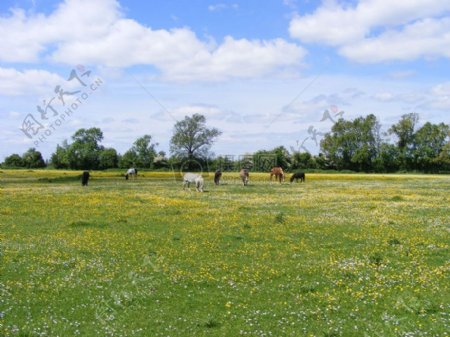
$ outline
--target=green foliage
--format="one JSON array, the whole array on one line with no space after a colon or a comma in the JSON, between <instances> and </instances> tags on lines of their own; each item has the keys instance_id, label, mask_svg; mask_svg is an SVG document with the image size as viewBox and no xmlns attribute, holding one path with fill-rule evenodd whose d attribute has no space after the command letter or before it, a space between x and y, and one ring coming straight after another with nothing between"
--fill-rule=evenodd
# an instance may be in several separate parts
<instances>
[{"instance_id":1,"label":"green foliage","mask_svg":"<svg viewBox=\"0 0 450 337\"><path fill-rule=\"evenodd\" d=\"M345 169L357 171L368 171L373 170L374 165L377 155L377 150L380 144L380 139L379 132L380 126L374 114L366 117L360 117L350 121L341 119L333 125L331 132L326 134L321 142L321 148L324 153L330 160L335 167L339 170Z\"/></svg>"},{"instance_id":2,"label":"green foliage","mask_svg":"<svg viewBox=\"0 0 450 337\"><path fill-rule=\"evenodd\" d=\"M23 161L25 167L30 168L42 168L46 166L46 164L42 156L41 152L37 151L36 150L35 148L31 148L26 152L24 153L22 157Z\"/></svg>"},{"instance_id":3,"label":"green foliage","mask_svg":"<svg viewBox=\"0 0 450 337\"><path fill-rule=\"evenodd\" d=\"M24 162L22 158L19 154L13 154L7 157L6 157L2 165L3 167L18 168L24 167Z\"/></svg>"},{"instance_id":4,"label":"green foliage","mask_svg":"<svg viewBox=\"0 0 450 337\"><path fill-rule=\"evenodd\" d=\"M145 135L137 139L123 155L119 155L115 149L102 147L103 134L100 128L78 129L73 136L71 145L65 140L61 145L57 145L55 152L51 156L51 165L58 169L91 169L128 168L132 167L163 170L174 169L197 171L206 171L220 169L224 171L235 171L244 168L259 172L267 172L274 166L281 166L285 171L306 170L310 171L331 170L354 172L375 172L386 173L402 171L450 172L450 126L443 123L435 124L427 122L417 130L419 116L413 113L403 115L399 121L390 127L387 133L395 136L395 144L381 138L380 123L374 115L356 118L352 120L339 119L321 141L321 153L315 156L291 147L292 154L283 146L276 147L271 150L261 150L232 158L220 156L214 159L209 151L212 145L221 132L215 128L207 128L205 116L195 114L175 123L174 130L170 145L172 157L166 158L165 153L156 153L157 143L153 143L151 135ZM22 155L15 154L8 156L2 164L3 167L44 168L46 164L40 152L32 148Z\"/></svg>"},{"instance_id":5,"label":"green foliage","mask_svg":"<svg viewBox=\"0 0 450 337\"><path fill-rule=\"evenodd\" d=\"M433 171L438 171L441 166L439 162L439 157L444 147L448 142L449 134L450 130L449 126L443 123L437 124L432 124L427 121L414 135L414 140L415 144L413 153L415 162L415 167L426 172Z\"/></svg>"},{"instance_id":6,"label":"green foliage","mask_svg":"<svg viewBox=\"0 0 450 337\"><path fill-rule=\"evenodd\" d=\"M34 148L31 148L21 156L17 154L13 154L5 158L3 165L4 167L17 168L43 168L47 166L43 158L41 153Z\"/></svg>"},{"instance_id":7,"label":"green foliage","mask_svg":"<svg viewBox=\"0 0 450 337\"><path fill-rule=\"evenodd\" d=\"M391 128L387 131L391 134L394 134L397 138L397 145L400 152L400 164L402 169L413 169L413 155L415 132L416 127L419 120L419 115L415 113L410 113L402 116L399 122L391 126Z\"/></svg>"},{"instance_id":8,"label":"green foliage","mask_svg":"<svg viewBox=\"0 0 450 337\"><path fill-rule=\"evenodd\" d=\"M108 148L106 149L100 150L99 155L99 169L117 168L118 166L118 158L119 158L116 150L112 148Z\"/></svg>"},{"instance_id":9,"label":"green foliage","mask_svg":"<svg viewBox=\"0 0 450 337\"><path fill-rule=\"evenodd\" d=\"M144 135L136 140L133 145L129 151L133 153L127 155L134 159L134 166L141 168L151 168L153 164L154 159L156 155L155 147L159 144L151 144L151 135Z\"/></svg>"},{"instance_id":10,"label":"green foliage","mask_svg":"<svg viewBox=\"0 0 450 337\"><path fill-rule=\"evenodd\" d=\"M308 152L294 152L292 155L292 159L291 170L306 169L314 169L318 168L318 163L317 165L316 157L314 157Z\"/></svg>"},{"instance_id":11,"label":"green foliage","mask_svg":"<svg viewBox=\"0 0 450 337\"><path fill-rule=\"evenodd\" d=\"M59 169L66 169L70 168L70 165L68 156L68 152L69 146L67 142L67 140L64 140L62 145L57 145L56 151L51 156L51 163L54 168Z\"/></svg>"},{"instance_id":12,"label":"green foliage","mask_svg":"<svg viewBox=\"0 0 450 337\"><path fill-rule=\"evenodd\" d=\"M203 115L195 114L191 117L187 116L182 120L175 123L173 135L170 142L170 149L172 154L177 157L185 159L204 158L208 157L209 150L215 140L222 132L215 128L207 128L206 123L206 119Z\"/></svg>"},{"instance_id":13,"label":"green foliage","mask_svg":"<svg viewBox=\"0 0 450 337\"><path fill-rule=\"evenodd\" d=\"M131 150L127 150L119 159L119 167L123 169L132 168L130 167L135 167L137 162L138 161L136 152L135 152Z\"/></svg>"}]
</instances>

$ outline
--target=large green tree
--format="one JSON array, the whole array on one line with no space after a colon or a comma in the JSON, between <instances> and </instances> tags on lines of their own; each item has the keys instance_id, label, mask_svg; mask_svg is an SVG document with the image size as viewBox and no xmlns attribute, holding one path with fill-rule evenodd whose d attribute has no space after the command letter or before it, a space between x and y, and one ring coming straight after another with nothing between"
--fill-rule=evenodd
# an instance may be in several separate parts
<instances>
[{"instance_id":1,"label":"large green tree","mask_svg":"<svg viewBox=\"0 0 450 337\"><path fill-rule=\"evenodd\" d=\"M22 157L18 154L11 154L11 155L6 157L2 165L3 166L5 167L16 168L24 167L24 163Z\"/></svg>"},{"instance_id":2,"label":"large green tree","mask_svg":"<svg viewBox=\"0 0 450 337\"><path fill-rule=\"evenodd\" d=\"M400 152L400 161L402 169L414 169L414 150L415 140L414 142L415 132L419 119L419 115L416 113L410 113L402 116L400 120L396 124L392 125L388 132L396 136L397 140L397 145Z\"/></svg>"},{"instance_id":3,"label":"large green tree","mask_svg":"<svg viewBox=\"0 0 450 337\"><path fill-rule=\"evenodd\" d=\"M436 124L432 124L427 121L414 135L414 160L417 169L428 172L429 171L435 171L439 170L439 163L438 158L444 146L448 143L450 127L444 123Z\"/></svg>"},{"instance_id":4,"label":"large green tree","mask_svg":"<svg viewBox=\"0 0 450 337\"><path fill-rule=\"evenodd\" d=\"M60 168L81 169L86 170L99 168L100 160L100 155L105 148L100 143L103 139L103 132L98 128L93 128L85 129L83 128L76 131L72 138L73 142L69 145L65 140L62 146L58 145L56 151L51 158L52 165L56 168Z\"/></svg>"},{"instance_id":5,"label":"large green tree","mask_svg":"<svg viewBox=\"0 0 450 337\"><path fill-rule=\"evenodd\" d=\"M97 169L99 166L99 156L104 147L99 144L103 139L103 132L98 128L83 129L83 128L76 131L72 137L73 141L68 150L68 157L71 169L84 169L82 170Z\"/></svg>"},{"instance_id":6,"label":"large green tree","mask_svg":"<svg viewBox=\"0 0 450 337\"><path fill-rule=\"evenodd\" d=\"M133 143L132 147L123 154L120 158L119 163L119 167L124 168L138 167L139 168L152 168L153 166L154 160L157 154L155 149L158 143L152 143L152 137L149 135L145 135L140 137Z\"/></svg>"},{"instance_id":7,"label":"large green tree","mask_svg":"<svg viewBox=\"0 0 450 337\"><path fill-rule=\"evenodd\" d=\"M291 165L291 157L288 150L283 146L279 146L269 151L265 150L260 150L254 153L253 157L254 165L254 169L258 171L269 172L271 168L276 166L281 167L285 170L289 170Z\"/></svg>"},{"instance_id":8,"label":"large green tree","mask_svg":"<svg viewBox=\"0 0 450 337\"><path fill-rule=\"evenodd\" d=\"M150 135L144 135L136 140L133 144L131 149L136 155L136 161L135 165L139 167L146 168L151 168L153 164L154 159L156 156L156 152L155 147L159 144L155 144L151 142L152 138Z\"/></svg>"},{"instance_id":9,"label":"large green tree","mask_svg":"<svg viewBox=\"0 0 450 337\"><path fill-rule=\"evenodd\" d=\"M210 149L215 140L222 132L215 128L208 128L206 125L206 119L203 115L195 114L191 117L187 116L182 120L175 123L173 135L170 142L170 149L172 154L177 157L182 159L193 160L207 157Z\"/></svg>"},{"instance_id":10,"label":"large green tree","mask_svg":"<svg viewBox=\"0 0 450 337\"><path fill-rule=\"evenodd\" d=\"M23 161L25 167L30 168L42 168L46 166L46 164L42 156L41 152L37 151L35 148L31 148L26 152L24 153L22 157Z\"/></svg>"},{"instance_id":11,"label":"large green tree","mask_svg":"<svg viewBox=\"0 0 450 337\"><path fill-rule=\"evenodd\" d=\"M64 140L62 144L62 145L57 144L56 151L51 155L51 159L50 162L53 167L57 169L66 169L70 168L70 165L68 155L68 150L69 146L67 140Z\"/></svg>"},{"instance_id":12,"label":"large green tree","mask_svg":"<svg viewBox=\"0 0 450 337\"><path fill-rule=\"evenodd\" d=\"M117 151L113 148L105 148L105 149L99 151L99 159L98 157L99 163L99 169L103 169L102 170L110 168L117 168L118 166L118 156Z\"/></svg>"},{"instance_id":13,"label":"large green tree","mask_svg":"<svg viewBox=\"0 0 450 337\"><path fill-rule=\"evenodd\" d=\"M331 131L324 136L321 142L321 149L325 155L336 169L346 169L358 171L370 171L374 169L374 165L381 144L380 129L380 125L375 116L371 114L365 117L360 117L353 120L347 120L341 119L334 124Z\"/></svg>"}]
</instances>

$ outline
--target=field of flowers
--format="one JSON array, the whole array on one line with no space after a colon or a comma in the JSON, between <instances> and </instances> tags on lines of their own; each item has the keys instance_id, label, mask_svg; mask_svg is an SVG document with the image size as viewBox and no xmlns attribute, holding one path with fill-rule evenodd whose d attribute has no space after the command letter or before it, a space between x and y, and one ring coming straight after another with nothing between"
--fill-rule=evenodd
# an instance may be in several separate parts
<instances>
[{"instance_id":1,"label":"field of flowers","mask_svg":"<svg viewBox=\"0 0 450 337\"><path fill-rule=\"evenodd\" d=\"M404 175L308 174L304 184L270 183L267 174L250 174L250 186L242 187L235 173L225 173L222 186L213 186L212 177L205 175L205 193L183 190L177 176L170 173L145 172L138 179L125 181L120 172L94 172L87 188L81 186L78 171L28 171L0 170L0 336L329 336L448 336L450 329L450 253L450 176Z\"/></svg>"}]
</instances>

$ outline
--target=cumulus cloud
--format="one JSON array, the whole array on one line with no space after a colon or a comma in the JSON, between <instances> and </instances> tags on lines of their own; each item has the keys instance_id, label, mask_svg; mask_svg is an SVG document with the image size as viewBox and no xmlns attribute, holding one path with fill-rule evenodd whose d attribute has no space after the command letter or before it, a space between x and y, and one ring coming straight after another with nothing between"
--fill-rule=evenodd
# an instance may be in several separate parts
<instances>
[{"instance_id":1,"label":"cumulus cloud","mask_svg":"<svg viewBox=\"0 0 450 337\"><path fill-rule=\"evenodd\" d=\"M0 68L0 95L11 96L35 94L51 93L55 86L66 81L65 79L55 74L42 70L37 70L33 69L21 71L11 68Z\"/></svg>"},{"instance_id":2,"label":"cumulus cloud","mask_svg":"<svg viewBox=\"0 0 450 337\"><path fill-rule=\"evenodd\" d=\"M163 78L170 80L222 80L232 78L250 78L262 76L286 68L298 67L306 53L304 49L296 44L281 39L261 40L235 39L228 35L221 44L214 41L202 41L190 28L156 29L145 26L134 20L125 18L118 2L114 0L65 0L56 10L48 15L40 14L28 14L21 10L13 10L9 16L0 18L0 33L2 37L3 51L0 55L0 62L38 62L44 60L72 65L79 64L100 65L110 67L127 67L135 65L150 65L159 70Z\"/></svg>"},{"instance_id":3,"label":"cumulus cloud","mask_svg":"<svg viewBox=\"0 0 450 337\"><path fill-rule=\"evenodd\" d=\"M337 48L340 54L348 58L359 62L370 63L392 60L411 60L423 57L450 57L450 19L449 15L450 7L450 2L438 0L399 0L394 2L385 0L360 0L354 6L338 1L326 1L311 14L298 15L291 20L289 30L292 37L297 38L304 42L324 44Z\"/></svg>"}]
</instances>

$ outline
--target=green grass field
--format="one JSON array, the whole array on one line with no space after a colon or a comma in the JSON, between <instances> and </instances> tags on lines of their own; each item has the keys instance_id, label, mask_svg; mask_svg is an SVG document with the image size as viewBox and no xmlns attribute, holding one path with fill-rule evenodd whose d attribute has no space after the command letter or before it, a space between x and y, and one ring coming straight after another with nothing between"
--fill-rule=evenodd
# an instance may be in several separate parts
<instances>
[{"instance_id":1,"label":"green grass field","mask_svg":"<svg viewBox=\"0 0 450 337\"><path fill-rule=\"evenodd\" d=\"M244 187L238 182L236 173L226 173L221 187L214 187L211 176L206 177L205 193L182 190L181 185L170 173L146 173L135 181L126 181L116 172L94 172L88 188L82 188L78 176L81 172L59 171L16 171L2 170L0 174L0 336L327 336L448 336L450 329L449 257L450 229L450 176L401 175L309 174L305 184L269 183L267 174L250 174L250 186Z\"/></svg>"}]
</instances>

